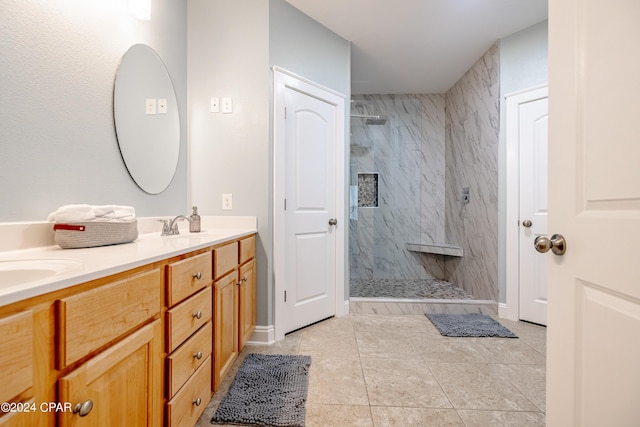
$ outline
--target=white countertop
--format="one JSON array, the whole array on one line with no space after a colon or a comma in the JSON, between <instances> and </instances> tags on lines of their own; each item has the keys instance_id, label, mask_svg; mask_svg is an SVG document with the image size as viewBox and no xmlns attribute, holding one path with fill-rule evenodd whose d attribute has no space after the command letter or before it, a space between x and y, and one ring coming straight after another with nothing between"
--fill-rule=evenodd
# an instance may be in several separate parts
<instances>
[{"instance_id":1,"label":"white countertop","mask_svg":"<svg viewBox=\"0 0 640 427\"><path fill-rule=\"evenodd\" d=\"M162 237L158 231L141 233L149 228L149 222L144 222L138 226L141 234L134 242L117 245L78 249L62 249L58 246L44 246L8 251L0 251L0 263L4 262L28 260L34 263L50 260L72 260L71 267L63 272L45 278L11 286L0 284L0 307L17 301L44 294L162 260L255 233L257 232L256 217L203 217L201 233L189 233L188 229L180 229L181 235Z\"/></svg>"}]
</instances>

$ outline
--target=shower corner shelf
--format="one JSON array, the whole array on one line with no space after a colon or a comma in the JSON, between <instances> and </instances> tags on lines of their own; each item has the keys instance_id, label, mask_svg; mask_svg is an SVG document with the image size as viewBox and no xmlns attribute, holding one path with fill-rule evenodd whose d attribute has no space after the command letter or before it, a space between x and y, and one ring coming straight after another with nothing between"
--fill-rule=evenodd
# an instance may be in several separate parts
<instances>
[{"instance_id":1,"label":"shower corner shelf","mask_svg":"<svg viewBox=\"0 0 640 427\"><path fill-rule=\"evenodd\" d=\"M409 251L426 253L433 254L456 257L463 257L463 249L459 247L447 244L421 243L407 243L406 246Z\"/></svg>"}]
</instances>

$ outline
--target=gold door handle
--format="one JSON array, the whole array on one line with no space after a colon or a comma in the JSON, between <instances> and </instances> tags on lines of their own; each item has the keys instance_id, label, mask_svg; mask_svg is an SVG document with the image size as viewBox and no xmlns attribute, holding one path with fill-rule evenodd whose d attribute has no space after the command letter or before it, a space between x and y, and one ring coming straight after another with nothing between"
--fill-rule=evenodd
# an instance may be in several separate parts
<instances>
[{"instance_id":1,"label":"gold door handle","mask_svg":"<svg viewBox=\"0 0 640 427\"><path fill-rule=\"evenodd\" d=\"M566 242L563 236L559 234L553 234L550 239L547 236L543 235L538 236L534 241L534 246L537 251L541 253L545 253L551 250L554 254L559 256L563 255L566 251Z\"/></svg>"}]
</instances>

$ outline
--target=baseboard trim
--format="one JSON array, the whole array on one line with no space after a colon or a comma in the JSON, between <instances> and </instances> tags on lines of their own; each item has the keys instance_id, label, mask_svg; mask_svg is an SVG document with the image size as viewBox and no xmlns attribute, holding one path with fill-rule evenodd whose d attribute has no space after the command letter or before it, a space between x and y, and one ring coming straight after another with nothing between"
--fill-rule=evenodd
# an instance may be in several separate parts
<instances>
[{"instance_id":1,"label":"baseboard trim","mask_svg":"<svg viewBox=\"0 0 640 427\"><path fill-rule=\"evenodd\" d=\"M273 325L263 326L257 325L251 338L246 344L263 345L272 345L275 341L275 329Z\"/></svg>"},{"instance_id":2,"label":"baseboard trim","mask_svg":"<svg viewBox=\"0 0 640 427\"><path fill-rule=\"evenodd\" d=\"M518 317L518 313L514 313L514 309L513 311L506 303L499 303L498 306L498 315L500 318L504 318L510 320L517 321L519 316Z\"/></svg>"},{"instance_id":3,"label":"baseboard trim","mask_svg":"<svg viewBox=\"0 0 640 427\"><path fill-rule=\"evenodd\" d=\"M350 312L350 303L349 299L345 299L347 300L344 300L343 311L342 315L348 315Z\"/></svg>"}]
</instances>

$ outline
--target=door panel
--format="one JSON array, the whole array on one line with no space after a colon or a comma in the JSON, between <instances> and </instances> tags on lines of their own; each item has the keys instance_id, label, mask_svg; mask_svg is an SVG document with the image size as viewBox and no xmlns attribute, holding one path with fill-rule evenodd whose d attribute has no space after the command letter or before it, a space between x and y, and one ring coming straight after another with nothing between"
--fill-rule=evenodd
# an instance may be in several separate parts
<instances>
[{"instance_id":1,"label":"door panel","mask_svg":"<svg viewBox=\"0 0 640 427\"><path fill-rule=\"evenodd\" d=\"M535 251L533 243L536 237L547 234L548 196L547 174L548 142L548 101L545 90L538 89L531 95L540 93L539 98L534 97L528 102L521 103L518 108L520 168L520 222L519 281L520 287L519 318L546 326L547 294L547 259ZM526 228L523 224L525 220L531 221L531 226Z\"/></svg>"},{"instance_id":2,"label":"door panel","mask_svg":"<svg viewBox=\"0 0 640 427\"><path fill-rule=\"evenodd\" d=\"M287 291L288 331L302 327L335 314L336 283L335 270L335 254L336 242L333 227L328 224L330 219L335 217L335 194L336 106L310 95L291 88L286 88L285 99L287 112L285 141L286 149L286 200L287 206L285 214L286 226L286 259L290 261L287 266Z\"/></svg>"},{"instance_id":3,"label":"door panel","mask_svg":"<svg viewBox=\"0 0 640 427\"><path fill-rule=\"evenodd\" d=\"M313 298L327 298L326 287L327 281L331 279L327 277L327 272L324 268L327 263L326 256L329 248L327 248L328 244L326 233L320 233L314 234L310 233L296 236L296 279L295 283L296 289L296 305L303 304Z\"/></svg>"},{"instance_id":4,"label":"door panel","mask_svg":"<svg viewBox=\"0 0 640 427\"><path fill-rule=\"evenodd\" d=\"M327 178L329 156L327 143L329 135L327 135L329 124L323 116L314 111L301 110L292 112L296 116L290 118L295 124L296 135L291 141L290 149L295 150L296 156L295 175L291 177L296 188L295 207L296 211L313 211L321 213L326 213L332 202L328 197L330 194L327 186L333 182Z\"/></svg>"},{"instance_id":5,"label":"door panel","mask_svg":"<svg viewBox=\"0 0 640 427\"><path fill-rule=\"evenodd\" d=\"M635 259L640 243L640 136L636 118L640 113L637 100L640 95L640 50L637 42L640 38L640 2L617 0L606 2L594 0L550 2L549 95L550 104L549 233L562 233L567 240L567 253L561 257L550 255L549 274L547 401L547 426L636 426L640 415L637 397L640 393L640 342L636 339L640 334L640 278Z\"/></svg>"}]
</instances>

